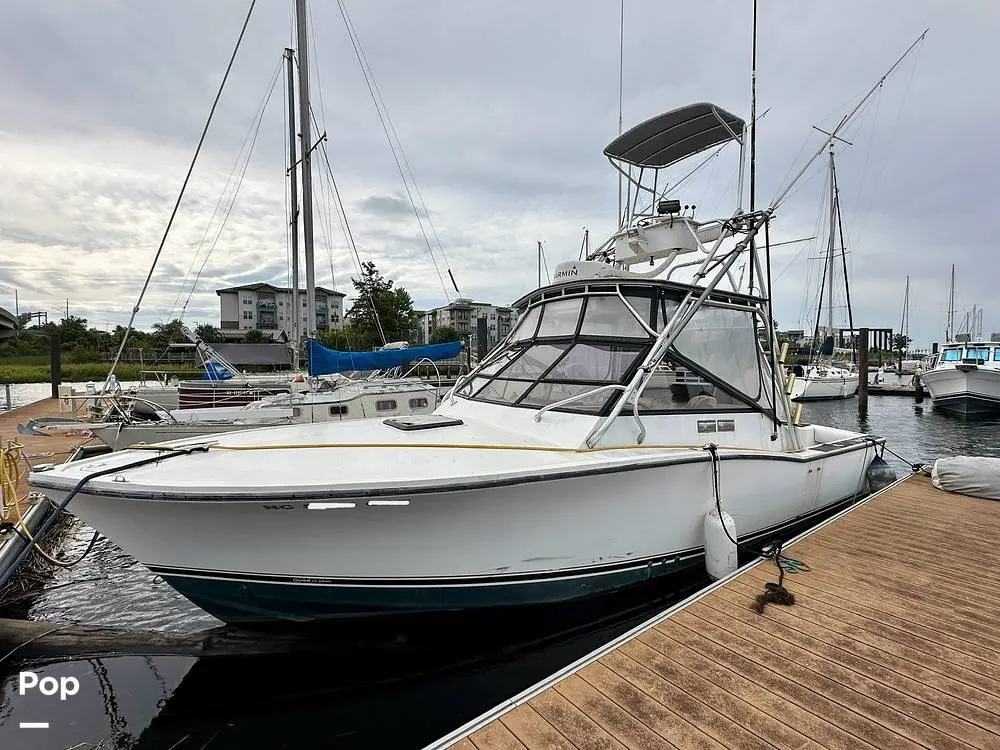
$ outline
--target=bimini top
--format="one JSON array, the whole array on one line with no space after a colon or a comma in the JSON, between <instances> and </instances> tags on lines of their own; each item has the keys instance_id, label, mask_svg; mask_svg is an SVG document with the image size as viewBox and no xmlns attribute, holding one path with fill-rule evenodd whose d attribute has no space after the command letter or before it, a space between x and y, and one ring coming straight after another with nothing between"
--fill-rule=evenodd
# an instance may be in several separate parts
<instances>
[{"instance_id":1,"label":"bimini top","mask_svg":"<svg viewBox=\"0 0 1000 750\"><path fill-rule=\"evenodd\" d=\"M656 116L626 131L605 148L604 155L638 167L660 169L668 166L707 149L734 140L741 141L744 127L744 120L710 103L696 103Z\"/></svg>"}]
</instances>

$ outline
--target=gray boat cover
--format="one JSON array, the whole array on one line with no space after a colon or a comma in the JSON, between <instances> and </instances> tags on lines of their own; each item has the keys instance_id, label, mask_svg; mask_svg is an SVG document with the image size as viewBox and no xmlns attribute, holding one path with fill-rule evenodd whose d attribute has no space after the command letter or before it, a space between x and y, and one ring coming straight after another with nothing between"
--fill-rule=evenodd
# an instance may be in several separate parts
<instances>
[{"instance_id":1,"label":"gray boat cover","mask_svg":"<svg viewBox=\"0 0 1000 750\"><path fill-rule=\"evenodd\" d=\"M939 489L965 495L995 500L1000 500L1000 458L960 456L936 459L931 474L932 484Z\"/></svg>"}]
</instances>

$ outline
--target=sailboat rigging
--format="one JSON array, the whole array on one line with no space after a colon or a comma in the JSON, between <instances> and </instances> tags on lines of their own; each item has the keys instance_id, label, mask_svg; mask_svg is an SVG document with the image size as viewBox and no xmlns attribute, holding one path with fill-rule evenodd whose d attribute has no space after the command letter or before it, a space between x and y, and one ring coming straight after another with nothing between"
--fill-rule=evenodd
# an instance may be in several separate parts
<instances>
[{"instance_id":1,"label":"sailboat rigging","mask_svg":"<svg viewBox=\"0 0 1000 750\"><path fill-rule=\"evenodd\" d=\"M817 305L816 320L812 335L813 344L810 348L810 359L807 366L795 365L788 369L795 375L790 394L793 401L827 400L849 398L857 392L859 376L852 368L834 363L836 348L842 337L834 325L834 294L838 228L840 232L840 253L843 265L845 289L849 289L846 258L840 214L839 191L837 183L834 150L829 149L828 176L829 223L826 254ZM850 311L850 298L848 292L847 301L849 329L853 331L853 317ZM821 326L824 293L826 297L826 326ZM817 350L816 344L822 341ZM852 365L854 360L852 348Z\"/></svg>"}]
</instances>

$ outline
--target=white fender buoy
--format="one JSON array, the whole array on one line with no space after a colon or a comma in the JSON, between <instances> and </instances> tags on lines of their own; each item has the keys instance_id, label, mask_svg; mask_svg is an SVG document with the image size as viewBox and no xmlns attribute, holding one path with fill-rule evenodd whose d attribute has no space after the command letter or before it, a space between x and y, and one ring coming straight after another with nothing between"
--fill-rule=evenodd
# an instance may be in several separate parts
<instances>
[{"instance_id":1,"label":"white fender buoy","mask_svg":"<svg viewBox=\"0 0 1000 750\"><path fill-rule=\"evenodd\" d=\"M721 510L721 517L718 509L714 507L705 515L704 526L706 568L709 575L713 580L718 580L735 571L738 566L737 546L733 540L737 538L735 523L733 519L725 510Z\"/></svg>"}]
</instances>

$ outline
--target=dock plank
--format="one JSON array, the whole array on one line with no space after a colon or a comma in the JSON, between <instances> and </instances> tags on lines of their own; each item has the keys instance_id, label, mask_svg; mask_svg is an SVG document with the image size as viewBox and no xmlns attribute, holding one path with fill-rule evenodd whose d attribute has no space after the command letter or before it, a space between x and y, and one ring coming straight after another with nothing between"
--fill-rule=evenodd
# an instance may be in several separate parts
<instances>
[{"instance_id":1,"label":"dock plank","mask_svg":"<svg viewBox=\"0 0 1000 750\"><path fill-rule=\"evenodd\" d=\"M625 746L559 693L553 690L545 692L532 701L532 706L554 726L559 726L564 735L578 747L590 750L626 750Z\"/></svg>"},{"instance_id":2,"label":"dock plank","mask_svg":"<svg viewBox=\"0 0 1000 750\"><path fill-rule=\"evenodd\" d=\"M706 621L728 630L746 642L757 643L783 663L800 666L833 681L837 686L847 686L865 698L855 703L868 703L867 713L901 734L934 748L963 747L968 743L985 749L992 740L990 734L939 707L935 701L947 701L949 696L925 686L923 690L912 681L852 656L849 652L827 646L819 641L777 628L769 621L766 630L750 619L755 614L718 608L718 599L710 603L695 603L689 612ZM910 690L924 694L925 701L914 697ZM980 711L980 716L989 716L988 712Z\"/></svg>"},{"instance_id":3,"label":"dock plank","mask_svg":"<svg viewBox=\"0 0 1000 750\"><path fill-rule=\"evenodd\" d=\"M563 681L555 688L560 694L593 719L606 731L620 740L625 746L634 750L657 750L667 747L683 750L682 746L669 741L634 717L577 674Z\"/></svg>"},{"instance_id":4,"label":"dock plank","mask_svg":"<svg viewBox=\"0 0 1000 750\"><path fill-rule=\"evenodd\" d=\"M667 747L782 749L855 748L1000 748L1000 546L1000 503L938 491L925 476L913 476L785 548L788 555L806 561L811 570L786 575L785 584L797 597L792 607L769 605L762 615L751 609L755 598L778 574L773 562L754 565L651 623L645 629L549 685L525 696L520 706L470 733L477 750L512 747L491 742L483 729L500 725L524 745L605 749Z\"/></svg>"},{"instance_id":5,"label":"dock plank","mask_svg":"<svg viewBox=\"0 0 1000 750\"><path fill-rule=\"evenodd\" d=\"M694 671L691 664L682 664L657 651L639 640L635 639L623 645L619 651L631 657L664 680L684 690L701 704L710 706L765 742L768 747L805 749L821 747L792 726L796 721L794 716L787 717L792 723L775 718L753 700L745 700L738 697L739 689L733 687L734 678L714 680L708 675Z\"/></svg>"},{"instance_id":6,"label":"dock plank","mask_svg":"<svg viewBox=\"0 0 1000 750\"><path fill-rule=\"evenodd\" d=\"M602 662L598 662L580 671L580 676L636 719L680 748L696 748L700 750L725 750L726 746L713 739L709 733L686 721L645 692L641 687L616 673Z\"/></svg>"},{"instance_id":7,"label":"dock plank","mask_svg":"<svg viewBox=\"0 0 1000 750\"><path fill-rule=\"evenodd\" d=\"M576 750L576 746L557 730L529 704L524 704L505 715L501 720L505 727L523 744L530 750Z\"/></svg>"},{"instance_id":8,"label":"dock plank","mask_svg":"<svg viewBox=\"0 0 1000 750\"><path fill-rule=\"evenodd\" d=\"M889 704L897 700L893 694L883 692L883 687L902 693L901 705L910 705L906 710L921 708L910 703L911 698L983 727L996 734L1000 734L1000 715L958 698L954 695L928 684L924 670L912 669L882 653L876 657L827 642L830 634L804 620L793 625L773 620L756 620L754 614L742 612L742 600L734 602L730 599L734 594L729 591L706 605L719 615L718 622L727 617L727 626L736 629L748 626L764 631L764 636L744 630L748 637L772 637L786 643L770 643L777 653L785 653L788 645L800 645L825 660L824 669L831 675L843 674L844 669L852 670L862 677L870 694ZM743 625L737 626L732 622L735 617ZM946 716L941 721L950 721Z\"/></svg>"},{"instance_id":9,"label":"dock plank","mask_svg":"<svg viewBox=\"0 0 1000 750\"><path fill-rule=\"evenodd\" d=\"M478 750L529 750L526 746L508 729L502 721L497 721L482 728L469 738Z\"/></svg>"}]
</instances>

